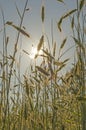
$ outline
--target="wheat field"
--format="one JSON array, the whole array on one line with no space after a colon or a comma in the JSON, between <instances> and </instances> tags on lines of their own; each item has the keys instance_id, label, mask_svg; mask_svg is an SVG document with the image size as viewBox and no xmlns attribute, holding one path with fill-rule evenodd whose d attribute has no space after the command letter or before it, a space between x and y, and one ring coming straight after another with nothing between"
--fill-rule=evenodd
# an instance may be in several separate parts
<instances>
[{"instance_id":1,"label":"wheat field","mask_svg":"<svg viewBox=\"0 0 86 130\"><path fill-rule=\"evenodd\" d=\"M21 22L17 25L10 21L5 21L4 13L4 9L1 9L2 18L3 22L3 43L1 43L3 46L3 50L0 51L0 130L86 130L86 13L84 10L86 9L85 0L76 0L77 7L75 9L68 11L63 15L60 18L57 22L57 28L60 33L63 29L63 22L65 23L69 19L72 32L71 36L67 36L72 39L74 44L64 52L64 48L67 42L67 37L64 38L60 44L59 48L57 51L58 41L54 41L53 37L54 33L52 29L52 43L50 42L48 37L45 31L44 22L45 24L45 16L46 14L45 9L45 5L46 4L42 3L40 17L42 25L42 35L39 39L39 41L37 44L37 51L33 59L34 63L29 65L28 68L29 71L25 71L22 75L21 79L21 55L18 51L18 46L20 35L26 38L30 39L31 37L29 33L23 28L23 23L25 12L28 10L27 7L28 0L26 0L22 14L22 16L17 6L16 7L17 12ZM16 41L14 45L13 53L10 55L8 51L8 47L10 38L6 32L6 28L13 28L13 30L17 32L16 37ZM75 57L73 57L74 61L73 59L71 70L67 70L66 66L71 59L67 58L61 58L68 52L75 47ZM29 56L29 54L24 48L22 51L23 55ZM64 0L57 0L58 3L66 5ZM46 39L47 47L45 45L45 41ZM62 73L64 69L67 72ZM40 49L41 51L43 53L40 53ZM18 61L16 63L16 58ZM19 57L18 60L17 55Z\"/></svg>"}]
</instances>

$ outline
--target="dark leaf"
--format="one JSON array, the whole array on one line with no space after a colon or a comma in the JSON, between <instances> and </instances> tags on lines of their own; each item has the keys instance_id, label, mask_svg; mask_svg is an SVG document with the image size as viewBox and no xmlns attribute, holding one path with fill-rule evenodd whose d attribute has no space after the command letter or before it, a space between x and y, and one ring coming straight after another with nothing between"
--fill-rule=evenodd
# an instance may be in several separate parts
<instances>
[{"instance_id":1,"label":"dark leaf","mask_svg":"<svg viewBox=\"0 0 86 130\"><path fill-rule=\"evenodd\" d=\"M6 24L11 25L14 23L10 21L7 21Z\"/></svg>"},{"instance_id":2,"label":"dark leaf","mask_svg":"<svg viewBox=\"0 0 86 130\"><path fill-rule=\"evenodd\" d=\"M64 3L64 1L62 0L56 0L59 2Z\"/></svg>"},{"instance_id":3,"label":"dark leaf","mask_svg":"<svg viewBox=\"0 0 86 130\"><path fill-rule=\"evenodd\" d=\"M45 13L44 12L44 6L42 6L42 10L41 14L42 22L44 22Z\"/></svg>"},{"instance_id":4,"label":"dark leaf","mask_svg":"<svg viewBox=\"0 0 86 130\"><path fill-rule=\"evenodd\" d=\"M86 97L77 97L77 100L82 101L86 101Z\"/></svg>"},{"instance_id":5,"label":"dark leaf","mask_svg":"<svg viewBox=\"0 0 86 130\"><path fill-rule=\"evenodd\" d=\"M28 51L23 50L23 52L28 55L30 54L27 52Z\"/></svg>"},{"instance_id":6,"label":"dark leaf","mask_svg":"<svg viewBox=\"0 0 86 130\"><path fill-rule=\"evenodd\" d=\"M83 8L85 0L80 0L79 10L80 9L81 10Z\"/></svg>"},{"instance_id":7,"label":"dark leaf","mask_svg":"<svg viewBox=\"0 0 86 130\"><path fill-rule=\"evenodd\" d=\"M71 24L71 27L73 30L74 26L74 16L73 16Z\"/></svg>"},{"instance_id":8,"label":"dark leaf","mask_svg":"<svg viewBox=\"0 0 86 130\"><path fill-rule=\"evenodd\" d=\"M26 11L29 11L31 9L27 8Z\"/></svg>"},{"instance_id":9,"label":"dark leaf","mask_svg":"<svg viewBox=\"0 0 86 130\"><path fill-rule=\"evenodd\" d=\"M67 40L67 38L65 38L62 43L60 47L61 50L64 46Z\"/></svg>"},{"instance_id":10,"label":"dark leaf","mask_svg":"<svg viewBox=\"0 0 86 130\"><path fill-rule=\"evenodd\" d=\"M78 10L76 9L74 9L70 11L61 18L64 19L72 14L76 11Z\"/></svg>"},{"instance_id":11,"label":"dark leaf","mask_svg":"<svg viewBox=\"0 0 86 130\"><path fill-rule=\"evenodd\" d=\"M61 17L58 23L57 23L59 31L61 32L62 31L61 26L62 22L62 18Z\"/></svg>"}]
</instances>

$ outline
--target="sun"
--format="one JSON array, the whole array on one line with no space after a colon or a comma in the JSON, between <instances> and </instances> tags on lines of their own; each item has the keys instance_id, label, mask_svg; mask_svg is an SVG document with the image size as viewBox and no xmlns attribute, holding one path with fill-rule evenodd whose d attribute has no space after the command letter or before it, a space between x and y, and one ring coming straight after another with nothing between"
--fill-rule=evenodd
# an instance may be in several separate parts
<instances>
[{"instance_id":1,"label":"sun","mask_svg":"<svg viewBox=\"0 0 86 130\"><path fill-rule=\"evenodd\" d=\"M38 52L36 47L33 47L33 45L29 56L31 59L34 59L37 54L40 55L42 54L42 50L41 50Z\"/></svg>"},{"instance_id":2,"label":"sun","mask_svg":"<svg viewBox=\"0 0 86 130\"><path fill-rule=\"evenodd\" d=\"M37 48L36 47L32 47L29 57L32 59L34 59L36 54L37 54Z\"/></svg>"}]
</instances>

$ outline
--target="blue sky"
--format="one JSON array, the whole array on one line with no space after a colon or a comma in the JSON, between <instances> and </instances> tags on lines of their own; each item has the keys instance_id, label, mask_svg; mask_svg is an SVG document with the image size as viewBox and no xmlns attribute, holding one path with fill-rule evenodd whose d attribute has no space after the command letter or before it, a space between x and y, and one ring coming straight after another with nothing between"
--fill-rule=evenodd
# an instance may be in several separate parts
<instances>
[{"instance_id":1,"label":"blue sky","mask_svg":"<svg viewBox=\"0 0 86 130\"><path fill-rule=\"evenodd\" d=\"M71 34L70 25L69 26L69 21L67 21L64 23L63 24L64 31L61 33L60 34L57 28L57 21L59 21L60 17L68 10L75 9L76 7L76 0L65 0L63 1L67 4L65 5L61 3L56 0L44 0L45 5L45 24L44 22L45 31L49 38L51 45L51 20L53 20L53 25L54 41L56 41L59 45L63 38L70 34ZM32 44L33 44L35 47L37 43L36 43L40 38L42 34L42 29L41 14L41 10L42 2L43 0L28 0L28 7L26 8L30 8L30 11L27 11L25 15L23 24L26 28L26 30L31 36L31 38L29 39L23 36L21 36L20 43L22 40L22 49L24 49L28 51L29 52L30 52ZM0 0L0 6L3 10L4 11L5 21L14 21L12 22L16 25L18 25L20 21L19 15L18 17L17 11L15 6L15 2L16 4L21 13L22 13L25 3L26 0ZM8 48L9 53L11 54L13 50L16 36L17 34L15 33L17 33L13 28L9 27L7 27L7 34L10 38ZM3 37L3 33L1 31L0 33L0 50L1 52L3 42L2 41ZM1 11L0 12L0 31L3 26L2 22L2 18ZM71 46L72 46L72 42L69 42L65 49L66 49ZM73 51L71 51L66 55L70 55L71 58ZM26 55L24 56L25 62L26 64L27 62L27 57ZM28 50L27 49L28 47ZM29 62L29 59L28 60Z\"/></svg>"}]
</instances>

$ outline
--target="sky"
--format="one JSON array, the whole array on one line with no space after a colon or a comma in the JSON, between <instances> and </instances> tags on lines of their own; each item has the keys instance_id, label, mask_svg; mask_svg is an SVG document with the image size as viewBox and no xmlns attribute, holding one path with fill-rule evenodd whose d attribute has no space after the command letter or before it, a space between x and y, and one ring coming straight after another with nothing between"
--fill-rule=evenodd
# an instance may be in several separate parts
<instances>
[{"instance_id":1,"label":"sky","mask_svg":"<svg viewBox=\"0 0 86 130\"><path fill-rule=\"evenodd\" d=\"M53 35L54 41L56 41L58 47L60 45L62 40L71 33L69 22L69 20L68 20L64 23L63 24L63 28L64 30L60 33L57 28L57 23L62 15L69 10L77 8L76 7L76 0L64 0L64 1L66 4L61 3L56 0L28 0L28 4L27 8L29 8L29 11L26 12L24 18L23 24L26 29L26 32L30 34L31 38L29 39L21 35L21 37L19 41L19 46L23 45L22 46L22 49L26 50L29 54L30 53L32 45L37 46L39 40L42 34L42 26L41 13L41 9L43 1L44 1L45 11L45 15L44 30L46 33L49 39L50 45L52 44L51 41L52 41L51 32L51 21L53 21ZM0 0L0 8L2 8L4 12L5 21L12 21L15 25L19 25L20 21L20 19L16 9L15 2L17 6L21 14L22 14L24 8L25 2L27 0ZM7 36L9 36L8 52L11 56L12 55L14 47L15 41L17 35L17 31L15 30L11 27L7 26L6 29ZM1 10L0 11L0 31L1 29L0 34L0 51L2 51L3 40L3 23L2 19ZM22 53L23 60L22 65L24 69L25 64L27 64L27 67L31 60L27 55ZM73 45L72 42L68 42L66 46L65 45L65 50ZM70 50L66 55L67 58L67 55L71 57L72 57L74 52Z\"/></svg>"}]
</instances>

